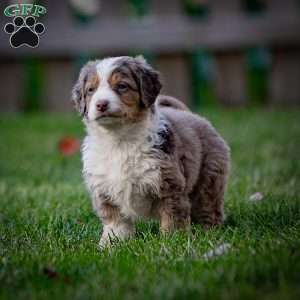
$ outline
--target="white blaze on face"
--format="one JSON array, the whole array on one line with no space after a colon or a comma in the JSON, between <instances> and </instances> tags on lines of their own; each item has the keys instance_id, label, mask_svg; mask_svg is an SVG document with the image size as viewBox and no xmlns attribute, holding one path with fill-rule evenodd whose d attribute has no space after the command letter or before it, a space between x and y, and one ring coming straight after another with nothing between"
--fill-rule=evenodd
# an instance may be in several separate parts
<instances>
[{"instance_id":1,"label":"white blaze on face","mask_svg":"<svg viewBox=\"0 0 300 300\"><path fill-rule=\"evenodd\" d=\"M109 107L107 113L115 113L120 111L120 101L119 97L116 92L113 91L108 81L113 71L116 67L116 61L122 57L115 57L113 58L107 58L100 61L96 67L98 76L100 80L100 83L97 89L93 95L90 102L88 114L88 119L92 121L96 119L98 116L96 105L98 101L104 100L108 101L108 105Z\"/></svg>"}]
</instances>

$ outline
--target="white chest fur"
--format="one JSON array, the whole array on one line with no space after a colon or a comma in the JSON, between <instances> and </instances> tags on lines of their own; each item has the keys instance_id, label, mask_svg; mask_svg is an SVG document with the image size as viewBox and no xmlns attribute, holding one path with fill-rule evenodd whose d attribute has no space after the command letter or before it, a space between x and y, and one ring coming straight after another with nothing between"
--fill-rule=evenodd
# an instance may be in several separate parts
<instances>
[{"instance_id":1,"label":"white chest fur","mask_svg":"<svg viewBox=\"0 0 300 300\"><path fill-rule=\"evenodd\" d=\"M83 171L88 188L92 191L96 191L96 193L102 193L108 196L114 204L120 208L122 214L131 218L136 218L140 216L148 217L151 212L152 200L149 195L154 193L158 195L160 186L160 176L159 163L151 151L151 144L146 142L128 143L114 143L109 136L86 136L83 146ZM92 200L97 202L97 199Z\"/></svg>"}]
</instances>

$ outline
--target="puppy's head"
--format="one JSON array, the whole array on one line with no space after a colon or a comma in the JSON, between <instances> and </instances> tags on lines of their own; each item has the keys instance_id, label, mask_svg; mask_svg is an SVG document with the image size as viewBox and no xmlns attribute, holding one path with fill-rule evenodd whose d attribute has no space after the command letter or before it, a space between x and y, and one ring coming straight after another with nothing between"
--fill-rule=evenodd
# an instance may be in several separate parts
<instances>
[{"instance_id":1,"label":"puppy's head","mask_svg":"<svg viewBox=\"0 0 300 300\"><path fill-rule=\"evenodd\" d=\"M87 123L91 122L95 122L101 125L105 125L130 122L135 122L142 119L153 104L161 89L161 84L159 78L159 74L145 61L143 57L138 57L134 58L125 56L123 57L107 58L99 61L93 61L86 64L82 69L80 73L79 78L73 89L72 98L76 108Z\"/></svg>"}]
</instances>

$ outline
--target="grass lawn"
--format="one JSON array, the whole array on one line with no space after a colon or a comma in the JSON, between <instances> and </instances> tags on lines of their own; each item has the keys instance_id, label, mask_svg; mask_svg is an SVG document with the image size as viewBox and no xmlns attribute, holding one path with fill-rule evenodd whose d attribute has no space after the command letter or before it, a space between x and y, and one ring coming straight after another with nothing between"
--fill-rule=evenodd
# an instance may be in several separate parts
<instances>
[{"instance_id":1,"label":"grass lawn","mask_svg":"<svg viewBox=\"0 0 300 300\"><path fill-rule=\"evenodd\" d=\"M78 118L74 116L50 115L18 116L0 116L0 299L9 299L175 299L300 299L300 109L291 111L246 109L234 111L212 110L202 112L218 129L230 144L232 151L232 169L226 199L226 223L223 228L205 232L198 227L194 228L192 234L177 233L168 237L159 236L158 224L154 222L139 223L137 238L121 244L111 251L98 251L97 246L101 225L93 212L89 198L81 179L81 165L79 153L66 159L57 152L57 143L61 136L68 135L83 136L84 131ZM204 254L224 243L232 245L224 255L204 260ZM261 202L249 202L249 197L256 192L260 192L265 196Z\"/></svg>"}]
</instances>

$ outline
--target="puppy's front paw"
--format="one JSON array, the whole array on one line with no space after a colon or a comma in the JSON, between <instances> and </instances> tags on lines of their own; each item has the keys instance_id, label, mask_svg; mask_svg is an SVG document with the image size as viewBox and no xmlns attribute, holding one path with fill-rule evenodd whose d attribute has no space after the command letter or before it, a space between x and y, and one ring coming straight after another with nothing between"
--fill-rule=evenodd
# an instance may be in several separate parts
<instances>
[{"instance_id":1,"label":"puppy's front paw","mask_svg":"<svg viewBox=\"0 0 300 300\"><path fill-rule=\"evenodd\" d=\"M98 246L99 250L103 250L107 248L110 248L111 247L113 243L111 239L107 236L103 236L103 234L98 244Z\"/></svg>"},{"instance_id":2,"label":"puppy's front paw","mask_svg":"<svg viewBox=\"0 0 300 300\"><path fill-rule=\"evenodd\" d=\"M133 236L134 232L134 229L132 225L124 223L125 224L118 224L118 226L114 226L108 225L104 226L103 231L101 238L99 242L99 248L102 249L109 247L113 247L112 246L120 241L123 241Z\"/></svg>"}]
</instances>

